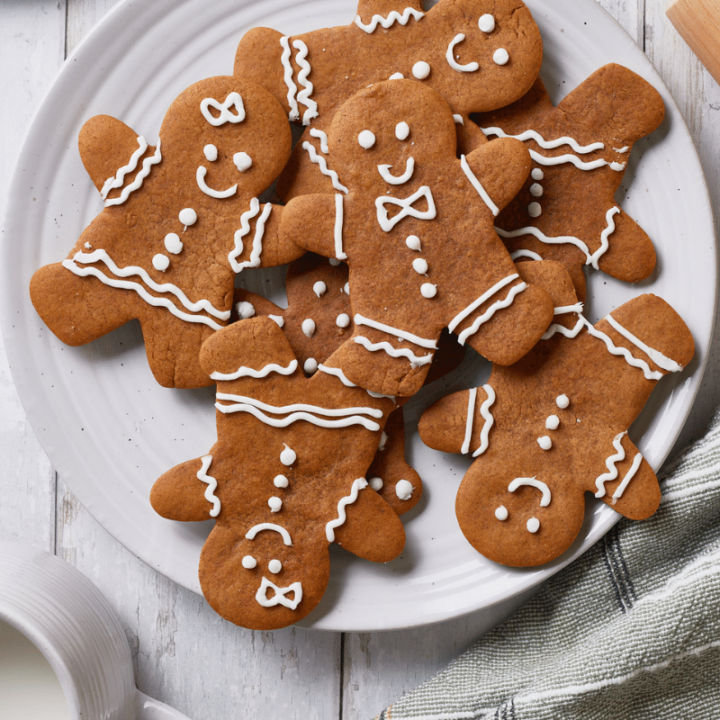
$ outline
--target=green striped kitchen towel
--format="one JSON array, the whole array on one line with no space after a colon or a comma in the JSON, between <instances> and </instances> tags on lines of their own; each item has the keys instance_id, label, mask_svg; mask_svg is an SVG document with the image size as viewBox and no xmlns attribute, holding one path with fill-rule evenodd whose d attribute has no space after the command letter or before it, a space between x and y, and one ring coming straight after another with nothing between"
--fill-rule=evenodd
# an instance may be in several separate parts
<instances>
[{"instance_id":1,"label":"green striped kitchen towel","mask_svg":"<svg viewBox=\"0 0 720 720\"><path fill-rule=\"evenodd\" d=\"M620 521L601 542L546 583L539 593L509 620L482 638L446 669L381 713L379 720L525 720L698 719L720 718L720 415L718 411L706 436L687 450L665 470L661 484L663 496L658 512L646 522Z\"/></svg>"}]
</instances>

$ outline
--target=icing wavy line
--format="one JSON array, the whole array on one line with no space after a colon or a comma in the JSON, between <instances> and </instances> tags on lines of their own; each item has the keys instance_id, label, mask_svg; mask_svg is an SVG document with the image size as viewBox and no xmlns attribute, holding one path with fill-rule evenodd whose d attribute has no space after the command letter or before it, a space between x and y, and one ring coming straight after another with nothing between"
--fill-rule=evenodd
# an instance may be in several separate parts
<instances>
[{"instance_id":1,"label":"icing wavy line","mask_svg":"<svg viewBox=\"0 0 720 720\"><path fill-rule=\"evenodd\" d=\"M482 387L487 394L487 398L481 406L480 411L481 415L485 421L481 434L481 443L477 450L473 453L473 457L478 457L486 451L489 445L489 433L495 422L490 410L496 399L496 395L492 387L488 383Z\"/></svg>"},{"instance_id":2,"label":"icing wavy line","mask_svg":"<svg viewBox=\"0 0 720 720\"><path fill-rule=\"evenodd\" d=\"M139 147L132 155L129 162L118 170L115 176L109 177L104 184L100 194L104 201L110 191L117 188L122 187L126 175L135 170L140 159L147 149L148 144L144 137L138 135L137 140Z\"/></svg>"},{"instance_id":3,"label":"icing wavy line","mask_svg":"<svg viewBox=\"0 0 720 720\"><path fill-rule=\"evenodd\" d=\"M408 6L401 15L398 11L391 11L386 18L379 14L373 15L370 22L365 25L358 14L353 22L362 30L369 34L374 32L379 24L385 29L389 28L396 22L403 26L407 24L411 16L416 20L420 20L424 15L424 13Z\"/></svg>"},{"instance_id":4,"label":"icing wavy line","mask_svg":"<svg viewBox=\"0 0 720 720\"><path fill-rule=\"evenodd\" d=\"M520 258L528 258L535 261L542 261L542 257L538 254L532 251L525 249L520 249L510 254L513 261L514 261Z\"/></svg>"},{"instance_id":5,"label":"icing wavy line","mask_svg":"<svg viewBox=\"0 0 720 720\"><path fill-rule=\"evenodd\" d=\"M298 361L294 360L286 367L272 363L265 366L259 370L243 366L233 373L225 374L218 372L214 372L210 375L211 379L218 381L230 381L238 379L242 377L249 377L257 379L265 378L272 373L276 373L285 376L293 374L298 366Z\"/></svg>"},{"instance_id":6,"label":"icing wavy line","mask_svg":"<svg viewBox=\"0 0 720 720\"><path fill-rule=\"evenodd\" d=\"M513 138L524 142L530 139L534 140L538 145L544 149L555 149L564 145L569 145L573 150L579 154L585 154L606 148L604 143L598 142L585 146L580 145L574 138L566 136L558 138L554 140L547 140L535 130L528 130L516 135L511 135L506 133L500 127L480 128L486 136L493 135L502 138ZM617 149L616 152L622 152Z\"/></svg>"},{"instance_id":7,"label":"icing wavy line","mask_svg":"<svg viewBox=\"0 0 720 720\"><path fill-rule=\"evenodd\" d=\"M610 325L619 333L642 351L646 353L653 362L667 372L681 372L683 367L673 360L647 345L621 325L609 314L605 318Z\"/></svg>"},{"instance_id":8,"label":"icing wavy line","mask_svg":"<svg viewBox=\"0 0 720 720\"><path fill-rule=\"evenodd\" d=\"M464 321L471 313L510 283L519 278L517 273L503 279L491 287L476 300L454 317L447 327L450 332L454 332L458 325Z\"/></svg>"},{"instance_id":9,"label":"icing wavy line","mask_svg":"<svg viewBox=\"0 0 720 720\"><path fill-rule=\"evenodd\" d=\"M327 374L335 377L339 379L345 387L354 388L358 386L353 383L348 379L340 368L329 367L322 364L318 364L318 370Z\"/></svg>"},{"instance_id":10,"label":"icing wavy line","mask_svg":"<svg viewBox=\"0 0 720 720\"><path fill-rule=\"evenodd\" d=\"M548 340L558 333L568 338L575 338L581 331L585 324L583 318L579 317L575 326L571 329L556 323L551 325L541 338L543 340ZM573 313L582 314L584 306L582 302L572 306L555 307L554 315L560 315Z\"/></svg>"},{"instance_id":11,"label":"icing wavy line","mask_svg":"<svg viewBox=\"0 0 720 720\"><path fill-rule=\"evenodd\" d=\"M308 141L304 141L302 146L308 153L312 163L317 164L322 174L330 178L333 186L337 190L345 193L346 195L349 192L347 187L341 184L339 180L338 175L334 170L329 169L326 159L318 154L316 148Z\"/></svg>"},{"instance_id":12,"label":"icing wavy line","mask_svg":"<svg viewBox=\"0 0 720 720\"><path fill-rule=\"evenodd\" d=\"M261 264L262 244L266 222L272 210L272 203L266 203L256 225L256 231L253 240L253 246L249 260L238 263L236 259L243 251L244 247L242 238L250 232L249 220L255 217L259 213L260 205L258 198L252 198L250 209L241 215L241 228L235 232L234 239L235 249L228 254L229 263L234 272L239 273L247 267L259 267Z\"/></svg>"},{"instance_id":13,"label":"icing wavy line","mask_svg":"<svg viewBox=\"0 0 720 720\"><path fill-rule=\"evenodd\" d=\"M369 485L365 478L358 478L353 482L350 495L343 497L338 503L337 509L338 513L337 519L330 521L326 524L326 534L327 540L331 543L335 541L335 535L334 530L344 524L347 518L345 509L347 505L354 503L358 499L359 491Z\"/></svg>"},{"instance_id":14,"label":"icing wavy line","mask_svg":"<svg viewBox=\"0 0 720 720\"><path fill-rule=\"evenodd\" d=\"M625 477L612 496L612 505L616 504L617 500L621 498L628 485L637 472L644 457L638 452L635 457L632 464Z\"/></svg>"},{"instance_id":15,"label":"icing wavy line","mask_svg":"<svg viewBox=\"0 0 720 720\"><path fill-rule=\"evenodd\" d=\"M625 459L626 454L622 444L622 439L628 432L623 432L614 437L613 444L617 453L608 457L605 464L608 472L604 473L597 478L595 482L597 489L594 497L601 498L606 495L605 484L614 480L618 477L617 463Z\"/></svg>"},{"instance_id":16,"label":"icing wavy line","mask_svg":"<svg viewBox=\"0 0 720 720\"><path fill-rule=\"evenodd\" d=\"M104 205L106 207L122 204L126 201L130 194L141 187L145 178L149 175L152 165L158 164L162 160L160 139L159 138L154 155L147 158L143 161L141 170L137 174L132 183L124 188L120 196L110 199L106 199Z\"/></svg>"},{"instance_id":17,"label":"icing wavy line","mask_svg":"<svg viewBox=\"0 0 720 720\"><path fill-rule=\"evenodd\" d=\"M284 70L284 80L288 89L287 100L290 107L289 118L292 122L299 118L299 110L295 95L297 91L297 87L293 80L294 71L290 62L291 51L288 39L285 35L280 38L280 43L283 49L281 60Z\"/></svg>"},{"instance_id":18,"label":"icing wavy line","mask_svg":"<svg viewBox=\"0 0 720 720\"><path fill-rule=\"evenodd\" d=\"M619 207L612 207L606 214L606 219L607 225L601 235L601 245L599 249L589 257L586 263L592 265L596 270L600 270L598 264L600 257L606 253L609 248L609 236L615 231L616 227L613 217L621 212Z\"/></svg>"},{"instance_id":19,"label":"icing wavy line","mask_svg":"<svg viewBox=\"0 0 720 720\"><path fill-rule=\"evenodd\" d=\"M361 345L371 352L383 351L387 354L394 358L403 357L408 359L413 367L417 367L431 363L434 355L434 353L424 356L420 356L416 355L407 349L398 349L393 347L389 342L385 341L377 343L373 343L367 338L363 336L358 336L354 338L354 342Z\"/></svg>"},{"instance_id":20,"label":"icing wavy line","mask_svg":"<svg viewBox=\"0 0 720 720\"><path fill-rule=\"evenodd\" d=\"M329 154L328 137L324 131L314 128L309 130L309 134L313 137L317 137L320 141L321 151L325 154Z\"/></svg>"},{"instance_id":21,"label":"icing wavy line","mask_svg":"<svg viewBox=\"0 0 720 720\"><path fill-rule=\"evenodd\" d=\"M304 89L297 94L297 101L305 106L307 109L303 115L303 125L308 126L310 121L318 116L318 107L316 102L310 98L314 88L313 83L307 79L311 71L311 66L307 60L308 48L306 44L300 40L295 40L292 45L298 50L295 59L301 69L298 75L298 82Z\"/></svg>"},{"instance_id":22,"label":"icing wavy line","mask_svg":"<svg viewBox=\"0 0 720 720\"><path fill-rule=\"evenodd\" d=\"M600 168L606 166L617 172L623 171L628 163L619 163L602 159L586 162L581 161L577 156L570 154L552 157L545 156L533 150L529 150L530 156L536 163L546 166L552 166L569 163L574 165L577 168L584 171L588 171Z\"/></svg>"},{"instance_id":23,"label":"icing wavy line","mask_svg":"<svg viewBox=\"0 0 720 720\"><path fill-rule=\"evenodd\" d=\"M528 285L523 282L510 289L505 299L496 302L484 313L476 318L472 325L465 329L458 337L458 342L463 346L468 338L475 334L483 324L491 319L497 311L507 308L513 304L515 297L526 290Z\"/></svg>"},{"instance_id":24,"label":"icing wavy line","mask_svg":"<svg viewBox=\"0 0 720 720\"><path fill-rule=\"evenodd\" d=\"M423 348L437 350L437 345L434 340L426 339L403 330L398 329L383 323L378 322L365 317L359 314L355 314L354 319L355 324L367 326L381 331L394 336L411 342Z\"/></svg>"},{"instance_id":25,"label":"icing wavy line","mask_svg":"<svg viewBox=\"0 0 720 720\"><path fill-rule=\"evenodd\" d=\"M201 458L202 465L197 474L197 478L208 485L204 494L205 499L212 504L212 508L209 512L211 517L217 517L221 509L221 503L215 494L218 485L217 480L213 477L206 474L211 464L213 459L212 455L207 455Z\"/></svg>"}]
</instances>

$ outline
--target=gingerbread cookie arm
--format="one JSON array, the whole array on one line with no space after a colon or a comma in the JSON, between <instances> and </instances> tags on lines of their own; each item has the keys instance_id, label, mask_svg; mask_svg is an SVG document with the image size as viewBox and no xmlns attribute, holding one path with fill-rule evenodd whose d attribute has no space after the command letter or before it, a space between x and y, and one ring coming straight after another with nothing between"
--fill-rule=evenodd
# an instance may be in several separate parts
<instances>
[{"instance_id":1,"label":"gingerbread cookie arm","mask_svg":"<svg viewBox=\"0 0 720 720\"><path fill-rule=\"evenodd\" d=\"M213 449L208 455L185 462L164 473L154 484L150 494L150 501L153 508L159 515L165 518L178 521L201 521L217 517L221 510L221 502L215 493L217 482L210 471Z\"/></svg>"},{"instance_id":2,"label":"gingerbread cookie arm","mask_svg":"<svg viewBox=\"0 0 720 720\"><path fill-rule=\"evenodd\" d=\"M262 242L262 250L259 267L275 267L291 262L304 254L305 250L294 243L291 238L281 232L282 217L285 209L283 206L270 204L261 205L261 218L264 213L269 213L264 226Z\"/></svg>"},{"instance_id":3,"label":"gingerbread cookie arm","mask_svg":"<svg viewBox=\"0 0 720 720\"><path fill-rule=\"evenodd\" d=\"M300 247L330 258L345 259L342 243L342 213L343 195L326 195L319 194L298 197L290 201L285 208L281 219L280 231L285 243L293 243Z\"/></svg>"},{"instance_id":4,"label":"gingerbread cookie arm","mask_svg":"<svg viewBox=\"0 0 720 720\"><path fill-rule=\"evenodd\" d=\"M461 165L466 176L475 189L481 196L495 217L514 198L523 186L531 171L531 159L527 148L518 140L505 138L492 142L486 143L466 156L461 157Z\"/></svg>"},{"instance_id":5,"label":"gingerbread cookie arm","mask_svg":"<svg viewBox=\"0 0 720 720\"><path fill-rule=\"evenodd\" d=\"M617 207L613 217L612 209L608 215L615 229L609 236L609 244L608 249L600 258L598 262L599 269L612 277L627 282L638 282L649 277L655 268L656 262L656 253L652 241L644 230L628 215Z\"/></svg>"}]
</instances>

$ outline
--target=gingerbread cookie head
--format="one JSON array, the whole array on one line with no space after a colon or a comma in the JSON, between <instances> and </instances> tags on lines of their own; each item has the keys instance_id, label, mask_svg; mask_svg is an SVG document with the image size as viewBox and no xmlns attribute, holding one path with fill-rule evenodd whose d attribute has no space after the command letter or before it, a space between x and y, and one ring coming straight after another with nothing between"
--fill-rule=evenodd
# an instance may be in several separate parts
<instances>
[{"instance_id":1,"label":"gingerbread cookie head","mask_svg":"<svg viewBox=\"0 0 720 720\"><path fill-rule=\"evenodd\" d=\"M494 367L486 385L441 399L422 416L419 433L427 444L439 450L468 454L475 458L462 482L456 500L456 514L463 533L474 548L493 561L512 566L534 566L547 563L567 550L580 532L585 513L585 493L591 493L628 518L642 519L651 515L659 505L660 491L656 476L627 434L656 384L667 373L681 371L693 357L694 345L687 327L671 307L655 295L642 295L619 307L594 326L583 317L565 270L559 263L520 263L522 274L549 289L557 304L555 321L537 347L513 367Z\"/></svg>"},{"instance_id":2,"label":"gingerbread cookie head","mask_svg":"<svg viewBox=\"0 0 720 720\"><path fill-rule=\"evenodd\" d=\"M33 276L30 289L32 301L46 324L63 341L71 345L84 345L132 319L140 319L150 367L159 383L168 387L196 387L212 384L197 362L200 346L208 336L225 325L229 319L235 275L247 267L285 263L303 252L291 244L280 246L275 232L278 213L269 205L261 206L256 196L271 184L288 158L291 142L290 129L281 107L265 89L231 77L215 77L190 86L172 103L163 121L155 147L120 121L107 116L95 116L84 125L79 140L81 157L104 202L104 209L83 233L64 263L45 266Z\"/></svg>"}]
</instances>

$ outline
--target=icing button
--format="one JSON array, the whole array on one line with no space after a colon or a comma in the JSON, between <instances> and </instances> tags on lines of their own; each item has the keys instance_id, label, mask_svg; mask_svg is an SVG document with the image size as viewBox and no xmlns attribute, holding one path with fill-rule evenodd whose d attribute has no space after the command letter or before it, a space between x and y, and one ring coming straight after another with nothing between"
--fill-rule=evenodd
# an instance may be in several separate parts
<instances>
[{"instance_id":1,"label":"icing button","mask_svg":"<svg viewBox=\"0 0 720 720\"><path fill-rule=\"evenodd\" d=\"M318 367L318 362L313 358L308 358L304 364L304 371L308 374L313 374L317 371Z\"/></svg>"},{"instance_id":2,"label":"icing button","mask_svg":"<svg viewBox=\"0 0 720 720\"><path fill-rule=\"evenodd\" d=\"M272 574L278 574L282 569L282 563L276 559L272 559L268 565L268 569Z\"/></svg>"},{"instance_id":3,"label":"icing button","mask_svg":"<svg viewBox=\"0 0 720 720\"><path fill-rule=\"evenodd\" d=\"M178 216L179 221L186 227L194 225L198 218L197 214L195 210L191 208L186 208L181 210Z\"/></svg>"},{"instance_id":4,"label":"icing button","mask_svg":"<svg viewBox=\"0 0 720 720\"><path fill-rule=\"evenodd\" d=\"M297 459L297 455L294 450L290 448L284 443L284 448L280 455L280 462L286 466L291 466Z\"/></svg>"},{"instance_id":5,"label":"icing button","mask_svg":"<svg viewBox=\"0 0 720 720\"><path fill-rule=\"evenodd\" d=\"M556 415L552 415L547 418L545 427L549 430L557 430L560 424L560 418Z\"/></svg>"},{"instance_id":6,"label":"icing button","mask_svg":"<svg viewBox=\"0 0 720 720\"><path fill-rule=\"evenodd\" d=\"M418 274L425 275L428 270L428 264L426 260L422 258L416 258L412 264L413 268Z\"/></svg>"},{"instance_id":7,"label":"icing button","mask_svg":"<svg viewBox=\"0 0 720 720\"><path fill-rule=\"evenodd\" d=\"M412 71L414 78L421 80L426 79L429 75L431 70L430 66L427 62L423 61L419 61L413 65Z\"/></svg>"},{"instance_id":8,"label":"icing button","mask_svg":"<svg viewBox=\"0 0 720 720\"><path fill-rule=\"evenodd\" d=\"M533 168L531 175L534 180L538 181L544 179L544 172L539 168L535 168L534 170Z\"/></svg>"},{"instance_id":9,"label":"icing button","mask_svg":"<svg viewBox=\"0 0 720 720\"><path fill-rule=\"evenodd\" d=\"M308 318L303 321L302 326L302 330L306 337L311 338L315 332L316 328L315 322L312 319Z\"/></svg>"},{"instance_id":10,"label":"icing button","mask_svg":"<svg viewBox=\"0 0 720 720\"><path fill-rule=\"evenodd\" d=\"M371 489L378 493L382 489L384 484L382 478L378 477L373 477L369 482Z\"/></svg>"},{"instance_id":11,"label":"icing button","mask_svg":"<svg viewBox=\"0 0 720 720\"><path fill-rule=\"evenodd\" d=\"M288 478L283 475L277 475L273 481L274 487L282 489L287 488L289 484Z\"/></svg>"},{"instance_id":12,"label":"icing button","mask_svg":"<svg viewBox=\"0 0 720 720\"><path fill-rule=\"evenodd\" d=\"M509 54L506 49L502 48L498 48L493 55L493 61L497 64L502 66L506 65L509 60Z\"/></svg>"},{"instance_id":13,"label":"icing button","mask_svg":"<svg viewBox=\"0 0 720 720\"><path fill-rule=\"evenodd\" d=\"M170 262L169 258L166 256L161 254L157 254L152 258L152 263L156 270L164 272L168 269Z\"/></svg>"},{"instance_id":14,"label":"icing button","mask_svg":"<svg viewBox=\"0 0 720 720\"><path fill-rule=\"evenodd\" d=\"M537 533L540 527L540 521L536 518L533 517L528 520L526 525L528 532L533 534Z\"/></svg>"},{"instance_id":15,"label":"icing button","mask_svg":"<svg viewBox=\"0 0 720 720\"><path fill-rule=\"evenodd\" d=\"M537 441L540 447L544 450L550 450L552 447L552 441L550 437L546 436L541 436Z\"/></svg>"},{"instance_id":16,"label":"icing button","mask_svg":"<svg viewBox=\"0 0 720 720\"><path fill-rule=\"evenodd\" d=\"M416 251L421 251L421 242L419 237L414 235L406 237L406 244L409 249Z\"/></svg>"},{"instance_id":17,"label":"icing button","mask_svg":"<svg viewBox=\"0 0 720 720\"><path fill-rule=\"evenodd\" d=\"M501 505L495 511L495 516L498 521L504 522L509 516L508 510L505 506Z\"/></svg>"},{"instance_id":18,"label":"icing button","mask_svg":"<svg viewBox=\"0 0 720 720\"><path fill-rule=\"evenodd\" d=\"M530 187L530 193L535 197L542 197L544 191L541 185L537 183L533 183Z\"/></svg>"},{"instance_id":19,"label":"icing button","mask_svg":"<svg viewBox=\"0 0 720 720\"><path fill-rule=\"evenodd\" d=\"M317 297L322 297L327 290L327 284L322 281L317 281L313 286L313 290Z\"/></svg>"},{"instance_id":20,"label":"icing button","mask_svg":"<svg viewBox=\"0 0 720 720\"><path fill-rule=\"evenodd\" d=\"M556 405L561 409L566 409L570 403L568 396L564 394L556 397Z\"/></svg>"},{"instance_id":21,"label":"icing button","mask_svg":"<svg viewBox=\"0 0 720 720\"><path fill-rule=\"evenodd\" d=\"M169 233L164 237L164 242L166 250L172 254L179 254L183 248L183 244L179 237L176 233Z\"/></svg>"},{"instance_id":22,"label":"icing button","mask_svg":"<svg viewBox=\"0 0 720 720\"><path fill-rule=\"evenodd\" d=\"M341 328L347 328L350 323L350 319L347 314L343 313L338 316L336 320L337 326Z\"/></svg>"},{"instance_id":23,"label":"icing button","mask_svg":"<svg viewBox=\"0 0 720 720\"><path fill-rule=\"evenodd\" d=\"M272 496L268 501L268 505L273 513L276 513L280 511L282 507L282 500L276 496Z\"/></svg>"},{"instance_id":24,"label":"icing button","mask_svg":"<svg viewBox=\"0 0 720 720\"><path fill-rule=\"evenodd\" d=\"M539 217L542 213L542 208L540 204L536 202L531 202L528 207L528 213L530 217L535 218Z\"/></svg>"},{"instance_id":25,"label":"icing button","mask_svg":"<svg viewBox=\"0 0 720 720\"><path fill-rule=\"evenodd\" d=\"M437 285L429 283L424 283L421 287L421 293L424 298L429 299L434 298L437 294Z\"/></svg>"}]
</instances>

